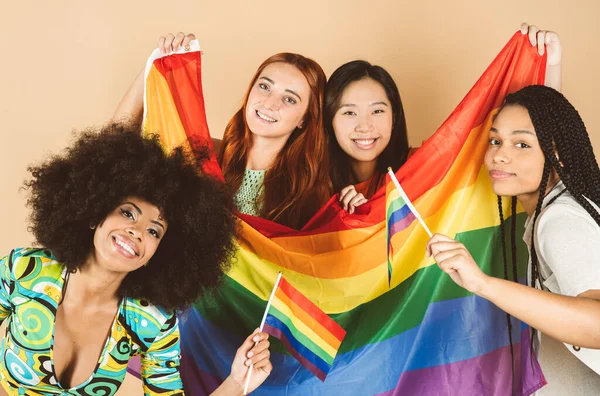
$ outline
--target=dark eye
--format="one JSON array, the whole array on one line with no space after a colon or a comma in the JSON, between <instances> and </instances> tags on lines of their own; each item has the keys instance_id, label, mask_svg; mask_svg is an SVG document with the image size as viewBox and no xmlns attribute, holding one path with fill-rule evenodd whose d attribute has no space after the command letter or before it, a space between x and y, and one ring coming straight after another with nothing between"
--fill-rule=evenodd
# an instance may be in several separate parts
<instances>
[{"instance_id":1,"label":"dark eye","mask_svg":"<svg viewBox=\"0 0 600 396\"><path fill-rule=\"evenodd\" d=\"M521 143L517 143L516 146L521 149L528 148L532 147L528 145L528 144L520 142Z\"/></svg>"},{"instance_id":2,"label":"dark eye","mask_svg":"<svg viewBox=\"0 0 600 396\"><path fill-rule=\"evenodd\" d=\"M269 88L269 86L267 84L263 83L259 83L258 85L261 90L268 90Z\"/></svg>"},{"instance_id":3,"label":"dark eye","mask_svg":"<svg viewBox=\"0 0 600 396\"><path fill-rule=\"evenodd\" d=\"M160 239L161 236L159 232L154 229L149 229L148 232L154 237L158 239Z\"/></svg>"},{"instance_id":4,"label":"dark eye","mask_svg":"<svg viewBox=\"0 0 600 396\"><path fill-rule=\"evenodd\" d=\"M500 141L499 140L494 138L490 138L489 140L489 144L492 145L500 145Z\"/></svg>"},{"instance_id":5,"label":"dark eye","mask_svg":"<svg viewBox=\"0 0 600 396\"><path fill-rule=\"evenodd\" d=\"M352 111L346 111L341 114L343 115L349 115L353 116L357 114L356 113Z\"/></svg>"},{"instance_id":6,"label":"dark eye","mask_svg":"<svg viewBox=\"0 0 600 396\"><path fill-rule=\"evenodd\" d=\"M125 217L129 218L129 219L133 220L135 219L134 215L131 211L121 208L123 209L120 209L122 215Z\"/></svg>"},{"instance_id":7,"label":"dark eye","mask_svg":"<svg viewBox=\"0 0 600 396\"><path fill-rule=\"evenodd\" d=\"M285 97L284 101L287 103L292 104L296 104L297 102L296 100L290 97Z\"/></svg>"},{"instance_id":8,"label":"dark eye","mask_svg":"<svg viewBox=\"0 0 600 396\"><path fill-rule=\"evenodd\" d=\"M380 109L378 109L374 111L375 114L379 114L384 113L384 110Z\"/></svg>"}]
</instances>

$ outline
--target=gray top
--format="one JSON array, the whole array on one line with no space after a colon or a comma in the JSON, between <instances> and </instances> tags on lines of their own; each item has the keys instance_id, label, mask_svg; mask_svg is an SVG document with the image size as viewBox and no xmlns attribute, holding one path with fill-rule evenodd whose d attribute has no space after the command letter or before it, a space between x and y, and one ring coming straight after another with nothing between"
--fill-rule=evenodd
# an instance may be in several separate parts
<instances>
[{"instance_id":1,"label":"gray top","mask_svg":"<svg viewBox=\"0 0 600 396\"><path fill-rule=\"evenodd\" d=\"M561 192L566 188L561 180L545 198L535 230L535 245L538 258L540 274L543 280L542 288L551 292L569 296L576 296L586 291L600 289L600 228L596 222L568 191ZM543 334L540 339L539 360L548 385L539 390L535 395L600 395L600 375L591 368L598 370L600 364L600 350L580 349L556 340ZM532 231L530 217L525 224L526 229L523 238L529 249ZM560 194L553 203L548 205L549 200ZM595 208L600 211L596 205L592 203Z\"/></svg>"}]
</instances>

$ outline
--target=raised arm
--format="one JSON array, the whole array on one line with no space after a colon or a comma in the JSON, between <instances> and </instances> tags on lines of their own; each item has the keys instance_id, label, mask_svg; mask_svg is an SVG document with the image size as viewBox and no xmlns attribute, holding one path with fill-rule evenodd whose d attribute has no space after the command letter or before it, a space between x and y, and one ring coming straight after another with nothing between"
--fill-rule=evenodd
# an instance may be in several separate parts
<instances>
[{"instance_id":1,"label":"raised arm","mask_svg":"<svg viewBox=\"0 0 600 396\"><path fill-rule=\"evenodd\" d=\"M558 34L552 31L541 30L534 25L528 25L527 23L523 23L520 28L522 34L527 34L530 42L532 46L537 46L538 52L542 56L547 50L547 59L545 85L560 91L561 89L561 73L562 47Z\"/></svg>"},{"instance_id":2,"label":"raised arm","mask_svg":"<svg viewBox=\"0 0 600 396\"><path fill-rule=\"evenodd\" d=\"M114 121L127 121L140 122L143 114L143 103L145 71L143 69L133 82L121 100L112 117ZM181 45L185 48L189 48L189 43L196 38L194 34L185 34L181 32L174 35L170 33L165 36L161 36L158 41L157 45L163 54L168 54L177 50Z\"/></svg>"},{"instance_id":3,"label":"raised arm","mask_svg":"<svg viewBox=\"0 0 600 396\"><path fill-rule=\"evenodd\" d=\"M142 70L133 82L122 98L113 115L113 121L132 121L137 123L141 122L143 111L144 78L144 70Z\"/></svg>"}]
</instances>

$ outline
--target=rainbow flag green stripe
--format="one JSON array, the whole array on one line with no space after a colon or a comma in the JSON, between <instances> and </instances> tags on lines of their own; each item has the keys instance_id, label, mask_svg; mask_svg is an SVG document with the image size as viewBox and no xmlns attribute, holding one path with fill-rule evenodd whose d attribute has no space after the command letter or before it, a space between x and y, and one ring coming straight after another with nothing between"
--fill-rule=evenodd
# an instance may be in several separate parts
<instances>
[{"instance_id":1,"label":"rainbow flag green stripe","mask_svg":"<svg viewBox=\"0 0 600 396\"><path fill-rule=\"evenodd\" d=\"M529 394L546 383L536 363L530 365L528 359L528 328L513 318L513 359L508 342L506 315L492 304L457 287L424 253L427 234L414 222L390 237L394 250L390 258L393 274L388 285L387 270L385 188L351 216L342 210L334 197L300 232L249 216L241 216L243 231L238 241L240 246L236 261L223 287L209 299L200 300L183 314L180 326L183 352L182 373L187 394L206 394L228 375L231 360L242 339L258 325L279 270L304 295L343 327L347 332L324 383L316 378L277 342L272 343L272 359L275 370L255 393L259 395L380 394L392 395L421 394L472 395L509 393L514 382L514 394ZM506 94L527 85L544 82L545 57L540 57L524 36L517 32L450 116L396 174L406 193L432 231L455 236L466 244L479 264L486 272L499 276L503 274L498 233L497 203L482 165L490 119ZM198 52L150 59L147 70L145 126L151 131L163 133L166 145L184 142L192 137L210 141L205 121L201 84L200 56ZM520 244L520 276L524 275L526 250ZM204 169L222 177L215 161ZM517 371L514 379L511 370L513 363Z\"/></svg>"},{"instance_id":2,"label":"rainbow flag green stripe","mask_svg":"<svg viewBox=\"0 0 600 396\"><path fill-rule=\"evenodd\" d=\"M345 353L372 343L375 336L379 340L388 339L404 332L418 325L422 320L430 303L438 302L472 296L469 292L458 286L436 266L430 266L421 269L404 282L387 293L348 312L329 315L345 329L354 328L352 332L347 333L338 353ZM218 328L241 337L245 334L244 330L256 324L256 318L262 316L266 303L231 278L227 278L223 286L213 295L211 305L198 301L193 307ZM487 274L503 278L503 266L500 254L496 254L492 260L484 260L490 253L488 247L491 241L498 240L500 230L497 226L458 234L456 239L465 244L477 262L486 263L482 268ZM527 248L520 238L517 242L518 260L522 265L527 263ZM518 217L516 228L522 230L526 216L522 213ZM518 272L520 278L525 277L525 267L521 265ZM359 327L355 322L355 318L361 318ZM508 217L506 227L510 227L511 218ZM236 314L243 308L244 315Z\"/></svg>"}]
</instances>

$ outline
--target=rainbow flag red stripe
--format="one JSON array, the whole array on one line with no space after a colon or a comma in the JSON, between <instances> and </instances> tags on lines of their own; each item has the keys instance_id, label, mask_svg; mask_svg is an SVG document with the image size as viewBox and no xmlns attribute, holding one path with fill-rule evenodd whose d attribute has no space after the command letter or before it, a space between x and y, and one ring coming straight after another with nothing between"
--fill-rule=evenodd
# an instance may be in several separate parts
<instances>
[{"instance_id":1,"label":"rainbow flag red stripe","mask_svg":"<svg viewBox=\"0 0 600 396\"><path fill-rule=\"evenodd\" d=\"M298 361L318 378L324 381L328 373L346 333L344 329L288 282L285 278L281 277L276 287L267 312L264 328L266 332L281 340L288 350Z\"/></svg>"},{"instance_id":2,"label":"rainbow flag red stripe","mask_svg":"<svg viewBox=\"0 0 600 396\"><path fill-rule=\"evenodd\" d=\"M275 368L264 384L253 393L260 395L384 394L389 395L425 394L456 395L509 394L514 381L514 394L527 395L544 385L545 381L537 363L529 364L529 328L513 318L513 359L509 345L505 314L492 304L455 285L424 252L428 236L415 221L387 238L386 188L382 189L352 215L342 210L333 197L302 230L293 230L253 216L241 216L242 232L238 240L240 249L224 284L209 301L199 300L181 316L182 372L187 394L207 394L229 375L231 362L240 343L258 325L278 272L285 272L287 281L348 332L323 383L280 343L272 343L271 359ZM507 94L527 85L544 82L545 57L540 57L524 36L517 32L445 122L395 174L408 197L430 229L452 236L466 245L476 261L487 274L503 277L497 202L483 165L490 120ZM165 141L182 142L194 136L210 140L204 118L200 81L200 50L186 56L176 55L150 60L147 72L145 124L150 131L164 134ZM526 276L527 247L518 242L519 277ZM389 258L386 247L390 239L394 247L391 265L394 273L390 283L385 275ZM524 214L520 214L508 220L523 224ZM203 113L187 116L179 111ZM220 174L217 164L212 170Z\"/></svg>"}]
</instances>

